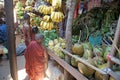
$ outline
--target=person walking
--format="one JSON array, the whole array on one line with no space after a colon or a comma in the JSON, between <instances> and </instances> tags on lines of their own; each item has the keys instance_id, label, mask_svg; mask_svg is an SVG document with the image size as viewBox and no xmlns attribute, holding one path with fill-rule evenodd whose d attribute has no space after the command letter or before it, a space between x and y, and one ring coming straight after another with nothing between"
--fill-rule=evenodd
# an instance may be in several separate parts
<instances>
[{"instance_id":1,"label":"person walking","mask_svg":"<svg viewBox=\"0 0 120 80\"><path fill-rule=\"evenodd\" d=\"M31 80L43 80L45 75L45 67L47 66L45 66L47 62L48 58L45 47L42 45L44 38L45 37L41 34L36 34L35 37L35 41L31 41L26 50L25 49L25 54L24 54L26 62L25 66L26 70L27 73L30 79Z\"/></svg>"}]
</instances>

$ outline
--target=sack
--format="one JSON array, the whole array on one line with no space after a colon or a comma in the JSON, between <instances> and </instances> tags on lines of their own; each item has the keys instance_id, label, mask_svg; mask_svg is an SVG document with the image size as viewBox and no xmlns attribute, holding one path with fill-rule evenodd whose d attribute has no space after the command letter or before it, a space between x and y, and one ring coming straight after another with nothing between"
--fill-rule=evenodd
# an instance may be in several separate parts
<instances>
[{"instance_id":1,"label":"sack","mask_svg":"<svg viewBox=\"0 0 120 80\"><path fill-rule=\"evenodd\" d=\"M32 32L34 33L38 33L39 30L37 26L33 26L35 27L32 27Z\"/></svg>"}]
</instances>

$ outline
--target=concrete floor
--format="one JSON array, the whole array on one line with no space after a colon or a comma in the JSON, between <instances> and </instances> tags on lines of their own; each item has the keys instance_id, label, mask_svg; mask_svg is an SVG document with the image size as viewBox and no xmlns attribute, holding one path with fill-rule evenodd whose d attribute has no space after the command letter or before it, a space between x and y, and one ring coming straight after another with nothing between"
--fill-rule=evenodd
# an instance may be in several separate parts
<instances>
[{"instance_id":1,"label":"concrete floor","mask_svg":"<svg viewBox=\"0 0 120 80\"><path fill-rule=\"evenodd\" d=\"M0 80L12 80L10 75L10 71L9 60L8 60L4 58L3 58L0 63ZM28 80L27 77L27 75L25 71L24 64L25 66L25 61L24 56L17 56L17 60L18 74L18 80Z\"/></svg>"},{"instance_id":2,"label":"concrete floor","mask_svg":"<svg viewBox=\"0 0 120 80\"><path fill-rule=\"evenodd\" d=\"M12 80L11 77L10 73L10 69L9 60L6 59L6 56L2 56L4 57L0 60L0 80ZM17 56L17 60L18 72L18 80L29 80L27 78L27 74L26 74L24 66L25 66L25 61L24 56ZM16 38L16 47L21 41L21 37L22 39L21 35L17 35Z\"/></svg>"}]
</instances>

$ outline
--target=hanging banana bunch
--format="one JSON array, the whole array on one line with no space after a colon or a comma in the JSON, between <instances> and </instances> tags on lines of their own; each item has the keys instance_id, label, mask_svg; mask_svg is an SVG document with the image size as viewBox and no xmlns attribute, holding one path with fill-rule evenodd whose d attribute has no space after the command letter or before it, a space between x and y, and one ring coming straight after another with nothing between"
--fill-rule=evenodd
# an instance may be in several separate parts
<instances>
[{"instance_id":1,"label":"hanging banana bunch","mask_svg":"<svg viewBox=\"0 0 120 80\"><path fill-rule=\"evenodd\" d=\"M54 7L51 6L49 7L45 5L41 5L38 7L38 11L41 13L46 14L51 14L52 11L54 11Z\"/></svg>"},{"instance_id":2,"label":"hanging banana bunch","mask_svg":"<svg viewBox=\"0 0 120 80\"><path fill-rule=\"evenodd\" d=\"M53 22L62 22L63 18L64 18L64 14L61 12L54 12L54 10L51 14L51 18Z\"/></svg>"},{"instance_id":3,"label":"hanging banana bunch","mask_svg":"<svg viewBox=\"0 0 120 80\"><path fill-rule=\"evenodd\" d=\"M47 21L46 22L50 21L50 16L48 15L46 15L43 17L43 21Z\"/></svg>"},{"instance_id":4,"label":"hanging banana bunch","mask_svg":"<svg viewBox=\"0 0 120 80\"><path fill-rule=\"evenodd\" d=\"M52 30L54 27L54 23L49 21L50 22L41 21L40 26L42 30Z\"/></svg>"}]
</instances>

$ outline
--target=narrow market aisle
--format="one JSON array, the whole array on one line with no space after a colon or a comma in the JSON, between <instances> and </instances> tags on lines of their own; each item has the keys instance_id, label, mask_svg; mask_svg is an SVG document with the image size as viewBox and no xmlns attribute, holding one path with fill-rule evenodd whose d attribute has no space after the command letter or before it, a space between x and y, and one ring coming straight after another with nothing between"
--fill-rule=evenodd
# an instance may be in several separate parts
<instances>
[{"instance_id":1,"label":"narrow market aisle","mask_svg":"<svg viewBox=\"0 0 120 80\"><path fill-rule=\"evenodd\" d=\"M0 80L12 80L10 76L10 69L9 60L6 59L6 57L5 55L2 59L1 61L0 59ZM26 74L24 66L25 66L25 61L24 56L17 56L17 60L18 72L18 80L29 80L27 78L27 74ZM16 38L16 47L21 41L21 35L17 35Z\"/></svg>"},{"instance_id":2,"label":"narrow market aisle","mask_svg":"<svg viewBox=\"0 0 120 80\"><path fill-rule=\"evenodd\" d=\"M9 60L8 60L4 58L0 61L0 80L12 80L10 76L10 69L9 64ZM17 60L18 72L18 80L28 80L27 77L27 75L25 71L24 64L25 66L25 61L24 56L17 56Z\"/></svg>"}]
</instances>

